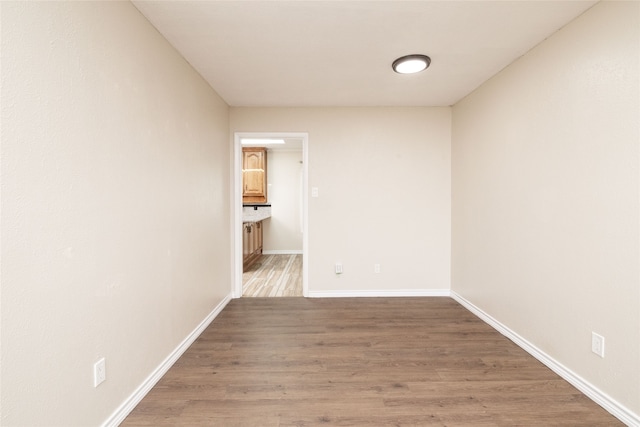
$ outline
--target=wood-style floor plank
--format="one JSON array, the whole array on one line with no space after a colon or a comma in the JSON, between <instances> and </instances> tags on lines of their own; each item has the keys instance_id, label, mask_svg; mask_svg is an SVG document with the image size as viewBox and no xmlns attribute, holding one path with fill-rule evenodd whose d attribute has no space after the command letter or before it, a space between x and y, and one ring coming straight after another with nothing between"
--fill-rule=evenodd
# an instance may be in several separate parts
<instances>
[{"instance_id":1,"label":"wood-style floor plank","mask_svg":"<svg viewBox=\"0 0 640 427\"><path fill-rule=\"evenodd\" d=\"M302 254L279 254L277 255L261 255L257 261L243 272L243 296L248 297L294 297L303 295L302 284Z\"/></svg>"},{"instance_id":2,"label":"wood-style floor plank","mask_svg":"<svg viewBox=\"0 0 640 427\"><path fill-rule=\"evenodd\" d=\"M123 422L124 426L359 426L618 426L620 422L568 383L450 298L365 298L315 299L293 298L245 298L233 300Z\"/></svg>"}]
</instances>

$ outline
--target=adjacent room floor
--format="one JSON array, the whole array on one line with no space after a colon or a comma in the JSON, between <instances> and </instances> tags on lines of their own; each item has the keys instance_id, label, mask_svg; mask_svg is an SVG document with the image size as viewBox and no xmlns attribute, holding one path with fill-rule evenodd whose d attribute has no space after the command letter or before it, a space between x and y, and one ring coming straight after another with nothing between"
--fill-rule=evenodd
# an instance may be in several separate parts
<instances>
[{"instance_id":1,"label":"adjacent room floor","mask_svg":"<svg viewBox=\"0 0 640 427\"><path fill-rule=\"evenodd\" d=\"M251 266L246 269L243 273L243 296L248 297L291 297L303 295L302 284L302 254L287 254L285 255L263 255Z\"/></svg>"},{"instance_id":2,"label":"adjacent room floor","mask_svg":"<svg viewBox=\"0 0 640 427\"><path fill-rule=\"evenodd\" d=\"M212 323L123 422L122 426L327 426L613 426L623 424L541 363L450 298L445 297L419 298L244 298L232 300Z\"/></svg>"}]
</instances>

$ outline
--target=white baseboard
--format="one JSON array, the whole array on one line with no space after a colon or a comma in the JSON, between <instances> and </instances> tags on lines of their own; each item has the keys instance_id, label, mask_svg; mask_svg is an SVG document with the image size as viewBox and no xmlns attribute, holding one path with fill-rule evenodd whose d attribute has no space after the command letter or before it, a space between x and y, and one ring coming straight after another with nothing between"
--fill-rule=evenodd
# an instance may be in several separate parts
<instances>
[{"instance_id":1,"label":"white baseboard","mask_svg":"<svg viewBox=\"0 0 640 427\"><path fill-rule=\"evenodd\" d=\"M317 291L310 291L307 297L314 298L329 298L352 297L425 297L450 296L450 289L401 289L399 290L339 290Z\"/></svg>"},{"instance_id":2,"label":"white baseboard","mask_svg":"<svg viewBox=\"0 0 640 427\"><path fill-rule=\"evenodd\" d=\"M231 295L227 295L213 310L169 355L120 406L102 425L104 427L117 427L140 402L162 377L173 365L218 315L231 300Z\"/></svg>"},{"instance_id":3,"label":"white baseboard","mask_svg":"<svg viewBox=\"0 0 640 427\"><path fill-rule=\"evenodd\" d=\"M303 250L263 250L263 255L282 255L299 254L303 254Z\"/></svg>"},{"instance_id":4,"label":"white baseboard","mask_svg":"<svg viewBox=\"0 0 640 427\"><path fill-rule=\"evenodd\" d=\"M455 292L451 291L451 297L488 324L556 373L610 413L628 426L640 427L640 415L634 413L630 410L569 369L564 366L550 356L494 318Z\"/></svg>"}]
</instances>

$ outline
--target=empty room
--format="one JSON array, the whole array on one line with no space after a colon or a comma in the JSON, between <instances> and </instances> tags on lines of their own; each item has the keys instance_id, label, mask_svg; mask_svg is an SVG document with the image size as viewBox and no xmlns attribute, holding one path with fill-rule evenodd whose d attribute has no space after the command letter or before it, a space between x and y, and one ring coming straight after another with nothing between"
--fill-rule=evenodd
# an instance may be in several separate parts
<instances>
[{"instance_id":1,"label":"empty room","mask_svg":"<svg viewBox=\"0 0 640 427\"><path fill-rule=\"evenodd\" d=\"M636 1L108 1L0 1L1 84L0 209L0 425L9 427L198 425L243 426L424 426L529 425L640 426L640 2ZM271 297L245 295L245 277ZM295 294L281 289L294 282Z\"/></svg>"}]
</instances>

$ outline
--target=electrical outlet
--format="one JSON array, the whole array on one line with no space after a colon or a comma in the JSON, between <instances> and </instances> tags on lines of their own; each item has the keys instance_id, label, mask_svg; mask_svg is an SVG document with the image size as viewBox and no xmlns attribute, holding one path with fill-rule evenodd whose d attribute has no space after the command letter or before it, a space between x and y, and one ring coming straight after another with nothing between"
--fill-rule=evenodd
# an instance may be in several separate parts
<instances>
[{"instance_id":1,"label":"electrical outlet","mask_svg":"<svg viewBox=\"0 0 640 427\"><path fill-rule=\"evenodd\" d=\"M605 338L598 334L594 332L592 332L592 342L591 349L592 347L592 352L598 355L603 358L604 358L605 341Z\"/></svg>"},{"instance_id":2,"label":"electrical outlet","mask_svg":"<svg viewBox=\"0 0 640 427\"><path fill-rule=\"evenodd\" d=\"M339 263L339 262L335 264L335 273L338 274L342 274L343 272L343 268L342 263Z\"/></svg>"},{"instance_id":3,"label":"electrical outlet","mask_svg":"<svg viewBox=\"0 0 640 427\"><path fill-rule=\"evenodd\" d=\"M94 387L96 387L102 383L106 378L106 371L105 358L101 358L100 360L95 363L93 367L94 379Z\"/></svg>"},{"instance_id":4,"label":"electrical outlet","mask_svg":"<svg viewBox=\"0 0 640 427\"><path fill-rule=\"evenodd\" d=\"M375 274L379 274L380 272L380 264L376 263L375 265L374 263L374 272Z\"/></svg>"}]
</instances>

